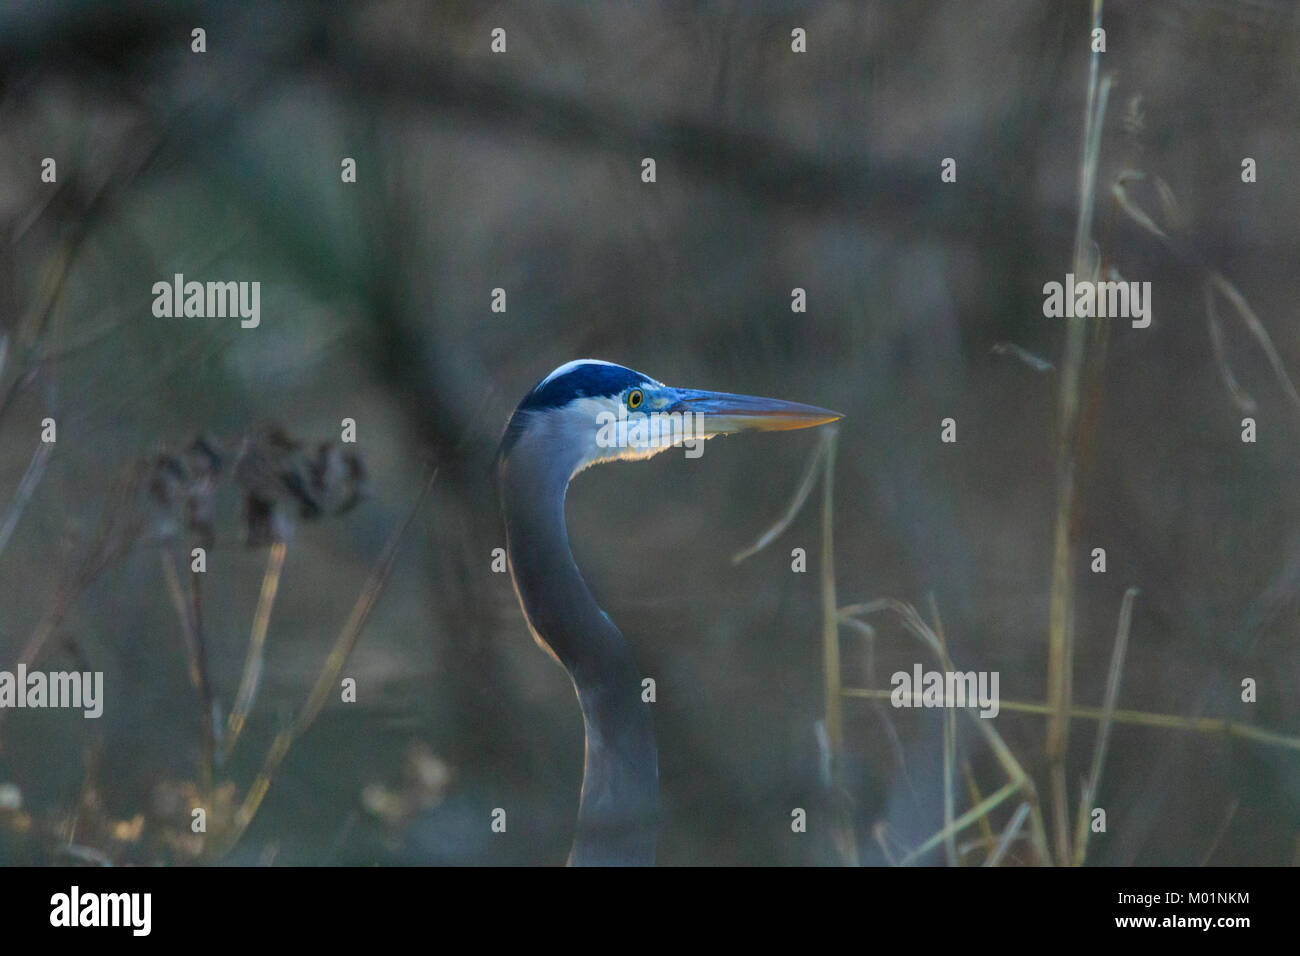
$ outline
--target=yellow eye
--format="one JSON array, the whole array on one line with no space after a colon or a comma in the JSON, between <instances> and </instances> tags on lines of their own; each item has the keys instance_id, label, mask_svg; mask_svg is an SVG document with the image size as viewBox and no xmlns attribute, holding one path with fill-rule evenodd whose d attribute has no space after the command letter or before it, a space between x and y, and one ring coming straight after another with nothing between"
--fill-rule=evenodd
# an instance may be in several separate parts
<instances>
[{"instance_id":1,"label":"yellow eye","mask_svg":"<svg viewBox=\"0 0 1300 956\"><path fill-rule=\"evenodd\" d=\"M633 389L627 397L627 404L630 409L636 409L643 403L643 392L639 389Z\"/></svg>"}]
</instances>

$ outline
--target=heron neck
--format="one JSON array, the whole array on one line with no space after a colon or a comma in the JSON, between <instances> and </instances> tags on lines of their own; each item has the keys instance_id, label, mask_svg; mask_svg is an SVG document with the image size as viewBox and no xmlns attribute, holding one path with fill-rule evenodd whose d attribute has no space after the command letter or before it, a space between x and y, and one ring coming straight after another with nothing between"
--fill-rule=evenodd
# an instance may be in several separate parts
<instances>
[{"instance_id":1,"label":"heron neck","mask_svg":"<svg viewBox=\"0 0 1300 956\"><path fill-rule=\"evenodd\" d=\"M545 464L543 455L531 456L527 446L515 448L501 467L502 499L510 568L521 607L538 643L551 653L569 673L582 709L586 740L583 785L571 864L653 864L658 808L657 755L649 706L642 699L641 674L621 633L595 602L573 559L565 530L564 503L570 471Z\"/></svg>"}]
</instances>

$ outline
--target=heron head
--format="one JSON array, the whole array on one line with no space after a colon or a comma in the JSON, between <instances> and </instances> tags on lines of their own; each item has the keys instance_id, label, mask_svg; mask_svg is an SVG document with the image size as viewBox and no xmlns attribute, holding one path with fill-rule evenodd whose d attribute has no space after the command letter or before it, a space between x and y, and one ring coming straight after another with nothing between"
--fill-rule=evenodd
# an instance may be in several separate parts
<instances>
[{"instance_id":1,"label":"heron head","mask_svg":"<svg viewBox=\"0 0 1300 956\"><path fill-rule=\"evenodd\" d=\"M522 401L509 422L498 457L503 464L522 442L542 453L570 476L597 462L647 458L673 447L692 449L708 438L748 430L792 430L824 424L841 418L840 413L817 407L774 399L669 386L633 369L600 360L582 359L563 364L540 381Z\"/></svg>"}]
</instances>

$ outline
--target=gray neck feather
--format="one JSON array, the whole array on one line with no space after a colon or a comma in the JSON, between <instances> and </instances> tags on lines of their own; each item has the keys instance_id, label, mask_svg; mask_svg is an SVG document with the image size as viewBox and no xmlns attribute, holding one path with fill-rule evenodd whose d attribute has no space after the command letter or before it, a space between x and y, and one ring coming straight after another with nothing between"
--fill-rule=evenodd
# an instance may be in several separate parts
<instances>
[{"instance_id":1,"label":"gray neck feather","mask_svg":"<svg viewBox=\"0 0 1300 956\"><path fill-rule=\"evenodd\" d=\"M568 542L564 516L565 492L578 460L573 456L557 455L555 443L544 438L519 440L499 465L509 564L520 604L537 641L561 663L572 679L582 709L586 743L584 771L576 835L569 861L571 865L648 865L654 862L658 809L657 755L649 706L642 700L641 675L622 634L596 603L574 562Z\"/></svg>"}]
</instances>

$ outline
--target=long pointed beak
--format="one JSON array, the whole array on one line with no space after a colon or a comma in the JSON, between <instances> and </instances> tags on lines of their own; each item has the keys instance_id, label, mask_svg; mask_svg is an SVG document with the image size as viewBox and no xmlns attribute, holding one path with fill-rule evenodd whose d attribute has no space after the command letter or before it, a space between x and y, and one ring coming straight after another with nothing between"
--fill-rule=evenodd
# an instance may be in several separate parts
<instances>
[{"instance_id":1,"label":"long pointed beak","mask_svg":"<svg viewBox=\"0 0 1300 956\"><path fill-rule=\"evenodd\" d=\"M703 428L704 436L709 437L747 430L792 430L817 426L844 418L841 413L818 407L776 399L745 395L677 388L675 399L668 407L668 411L700 414L702 418L697 420Z\"/></svg>"}]
</instances>

